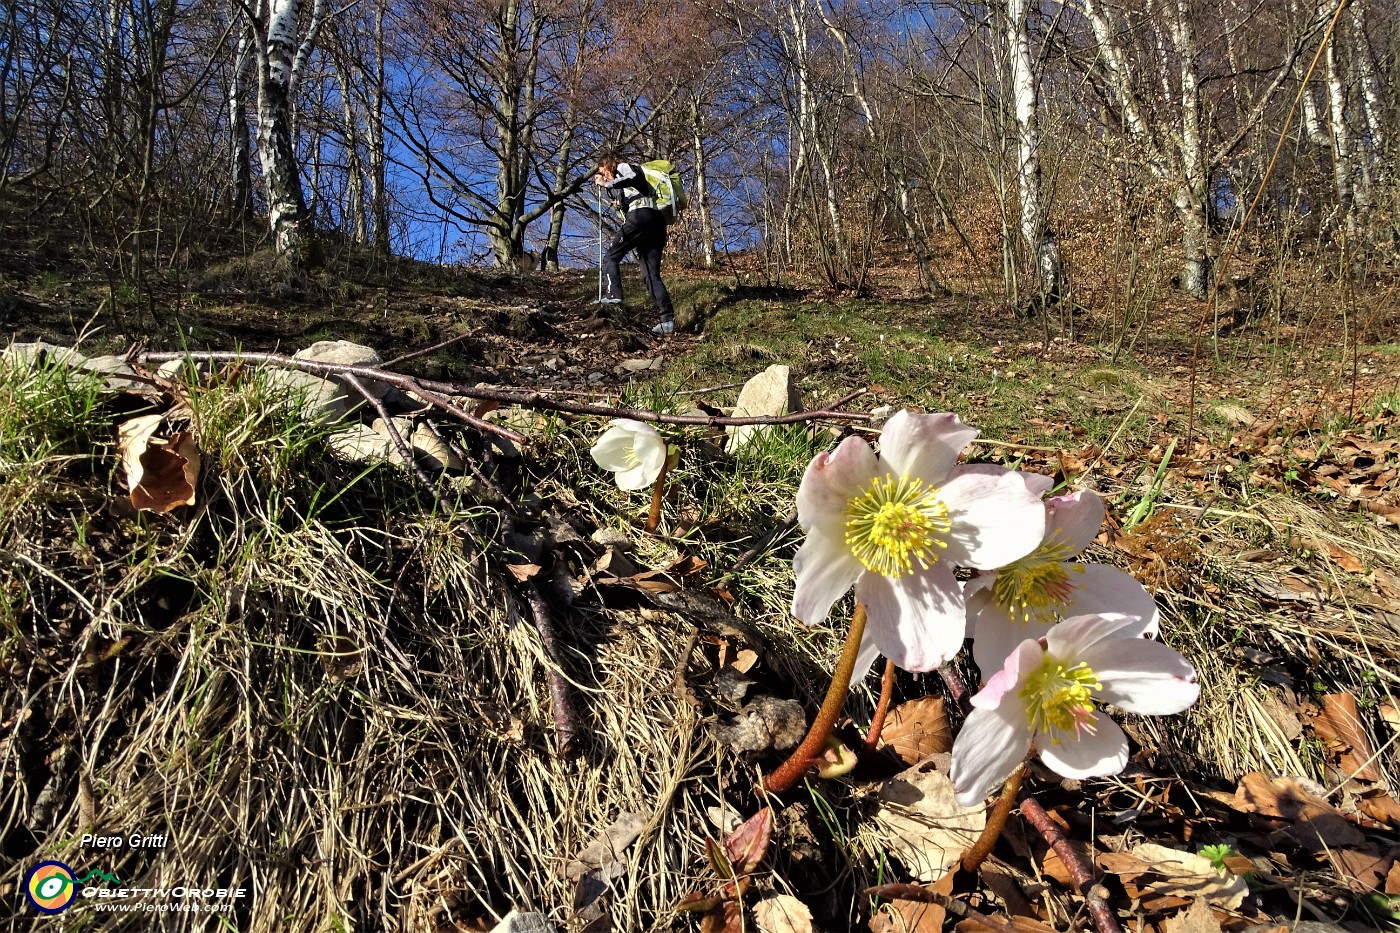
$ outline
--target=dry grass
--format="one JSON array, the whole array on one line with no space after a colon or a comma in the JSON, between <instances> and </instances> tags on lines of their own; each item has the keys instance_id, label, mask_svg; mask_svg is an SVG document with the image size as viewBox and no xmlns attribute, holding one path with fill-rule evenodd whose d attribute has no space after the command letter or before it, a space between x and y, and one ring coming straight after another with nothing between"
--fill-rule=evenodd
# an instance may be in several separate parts
<instances>
[{"instance_id":1,"label":"dry grass","mask_svg":"<svg viewBox=\"0 0 1400 933\"><path fill-rule=\"evenodd\" d=\"M102 438L114 415L100 399L86 437L73 439L74 422L56 418L39 431L65 442L7 465L0 496L25 506L4 511L0 568L4 711L0 751L0 831L14 860L0 880L15 896L25 868L41 857L111 872L127 886L242 885L255 892L226 917L241 930L434 930L469 921L492 922L513 908L544 912L561 925L571 917L575 883L566 876L566 864L623 813L639 814L645 826L603 906L618 930L686 928L671 907L701 883L708 808L751 798L751 767L718 748L706 717L676 685L690 623L671 613L605 605L588 592L557 619L588 740L579 760L554 754L548 664L528 610L492 569L499 515L465 498L443 512L392 469L365 470L325 459L319 427L301 420L257 378L235 386L209 385L195 397L194 426L208 465L193 514L164 518L129 512ZM771 636L765 663L778 690L793 679L817 696L834 643L828 630L793 639L780 589L791 585L786 560L765 554L751 565L743 620ZM580 476L583 434L553 426L527 454L546 456L532 492L573 502L580 520L605 516L617 491ZM78 843L89 830L105 835L169 833L169 847L156 855L127 848L97 852ZM64 916L77 929L149 929L149 915L99 914L77 905ZM162 914L162 930L209 929L207 914ZM644 557L658 564L697 542L660 541ZM37 397L6 380L7 402L23 409ZM86 475L73 480L73 448L85 446ZM711 544L707 555L718 564L726 548Z\"/></svg>"}]
</instances>

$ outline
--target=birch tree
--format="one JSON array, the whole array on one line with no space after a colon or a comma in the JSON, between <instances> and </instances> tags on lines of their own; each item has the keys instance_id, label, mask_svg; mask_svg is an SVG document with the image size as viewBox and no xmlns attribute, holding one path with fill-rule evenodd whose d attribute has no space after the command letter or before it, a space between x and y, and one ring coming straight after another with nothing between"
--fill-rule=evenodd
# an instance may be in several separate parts
<instances>
[{"instance_id":1,"label":"birch tree","mask_svg":"<svg viewBox=\"0 0 1400 933\"><path fill-rule=\"evenodd\" d=\"M314 240L307 211L294 138L293 93L296 61L303 61L314 44L322 18L314 14L304 37L298 44L299 24L304 0L257 0L257 6L244 8L254 35L254 67L257 78L256 146L266 193L270 229L277 254L293 266L300 266L313 255ZM320 14L322 0L315 0L315 13Z\"/></svg>"},{"instance_id":2,"label":"birch tree","mask_svg":"<svg viewBox=\"0 0 1400 933\"><path fill-rule=\"evenodd\" d=\"M1037 285L1043 302L1059 297L1064 284L1063 260L1047 219L1047 210L1042 198L1037 78L1030 50L1028 30L1029 0L1005 0L1004 35L1017 128L1017 173L1020 207L1020 233L1034 266Z\"/></svg>"},{"instance_id":3,"label":"birch tree","mask_svg":"<svg viewBox=\"0 0 1400 933\"><path fill-rule=\"evenodd\" d=\"M1244 141L1291 78L1302 51L1328 22L1338 0L1325 0L1287 41L1276 63L1260 70L1267 76L1264 86L1255 92L1232 131L1213 138L1203 105L1201 85L1201 55L1195 25L1197 15L1189 0L1155 0L1146 4L1138 20L1147 29L1155 62L1131 62L1125 39L1129 32L1101 0L1065 0L1074 3L1090 25L1094 39L1095 73L1102 81L1105 95L1112 101L1124 133L1136 144L1142 163L1152 178L1166 189L1182 230L1182 270L1178 285L1192 297L1206 298L1213 282L1209 224L1209 181L1213 173ZM1149 94L1160 88L1162 103L1153 114Z\"/></svg>"}]
</instances>

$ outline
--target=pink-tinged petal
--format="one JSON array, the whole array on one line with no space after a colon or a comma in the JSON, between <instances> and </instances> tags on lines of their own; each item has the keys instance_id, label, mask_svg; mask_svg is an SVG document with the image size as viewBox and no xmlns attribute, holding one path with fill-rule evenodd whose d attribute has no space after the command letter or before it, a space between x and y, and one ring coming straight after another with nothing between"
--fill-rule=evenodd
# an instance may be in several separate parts
<instances>
[{"instance_id":1,"label":"pink-tinged petal","mask_svg":"<svg viewBox=\"0 0 1400 933\"><path fill-rule=\"evenodd\" d=\"M1094 733L1083 731L1077 736L1062 737L1058 745L1045 736L1037 736L1037 748L1042 761L1052 770L1065 777L1078 779L1116 774L1122 771L1128 760L1128 745L1126 737L1119 726L1101 710L1095 714Z\"/></svg>"},{"instance_id":2,"label":"pink-tinged petal","mask_svg":"<svg viewBox=\"0 0 1400 933\"><path fill-rule=\"evenodd\" d=\"M1119 641L1136 637L1141 620L1134 617L1112 613L1103 613L1070 617L1055 625L1045 636L1048 654L1065 663L1073 664L1081 660L1085 651L1098 642L1108 640Z\"/></svg>"},{"instance_id":3,"label":"pink-tinged petal","mask_svg":"<svg viewBox=\"0 0 1400 933\"><path fill-rule=\"evenodd\" d=\"M998 466L979 464L958 467L939 493L949 510L952 529L944 558L956 564L981 569L991 569L1003 566L1031 552L1040 544L1045 530L1046 510L1040 499L1032 493L1017 475Z\"/></svg>"},{"instance_id":4,"label":"pink-tinged petal","mask_svg":"<svg viewBox=\"0 0 1400 933\"><path fill-rule=\"evenodd\" d=\"M880 655L880 650L873 638L868 624L859 647L856 661L853 668L851 681L853 684L858 683L864 679Z\"/></svg>"},{"instance_id":5,"label":"pink-tinged petal","mask_svg":"<svg viewBox=\"0 0 1400 933\"><path fill-rule=\"evenodd\" d=\"M1103 614L1107 613L1128 615L1142 620L1142 626L1134 633L1140 635L1156 635L1160 625L1160 618L1154 599L1137 580L1117 568L1101 564L1088 563L1069 565L1083 569L1069 571L1069 581L1074 587L1069 601L1060 611L1067 617L1089 614Z\"/></svg>"},{"instance_id":6,"label":"pink-tinged petal","mask_svg":"<svg viewBox=\"0 0 1400 933\"><path fill-rule=\"evenodd\" d=\"M1033 621L1026 623L1011 617L994 599L989 588L980 590L966 597L970 633L973 640L973 660L984 675L1000 667L1009 654L1018 644L1027 639L1039 639L1053 627L1053 621Z\"/></svg>"},{"instance_id":7,"label":"pink-tinged petal","mask_svg":"<svg viewBox=\"0 0 1400 933\"><path fill-rule=\"evenodd\" d=\"M863 567L851 554L840 535L827 533L819 526L812 529L794 559L795 582L792 615L800 621L810 625L815 625L825 620L833 604L849 590L863 571Z\"/></svg>"},{"instance_id":8,"label":"pink-tinged petal","mask_svg":"<svg viewBox=\"0 0 1400 933\"><path fill-rule=\"evenodd\" d=\"M1031 492L1038 497L1042 497L1051 491L1055 485L1055 478L1046 475L1025 471L1017 471Z\"/></svg>"},{"instance_id":9,"label":"pink-tinged petal","mask_svg":"<svg viewBox=\"0 0 1400 933\"><path fill-rule=\"evenodd\" d=\"M888 420L880 435L880 459L896 477L905 474L936 487L942 484L956 465L960 452L981 432L966 425L954 414L916 414L903 409Z\"/></svg>"},{"instance_id":10,"label":"pink-tinged petal","mask_svg":"<svg viewBox=\"0 0 1400 933\"><path fill-rule=\"evenodd\" d=\"M983 801L989 793L1007 778L1025 757L1030 747L1030 728L1023 709L1019 704L1007 704L995 709L973 709L954 742L950 777L953 783L957 802L964 806L972 806Z\"/></svg>"},{"instance_id":11,"label":"pink-tinged petal","mask_svg":"<svg viewBox=\"0 0 1400 933\"><path fill-rule=\"evenodd\" d=\"M1072 554L1078 554L1087 548L1099 532L1105 517L1104 505L1098 494L1090 490L1080 490L1068 495L1056 497L1046 501L1047 513L1046 536L1058 532L1060 540L1072 546Z\"/></svg>"},{"instance_id":12,"label":"pink-tinged petal","mask_svg":"<svg viewBox=\"0 0 1400 933\"><path fill-rule=\"evenodd\" d=\"M809 463L799 487L796 499L800 526L805 530L824 517L843 514L849 500L860 493L880 470L876 456L868 444L860 437L847 437L833 452L821 452Z\"/></svg>"},{"instance_id":13,"label":"pink-tinged petal","mask_svg":"<svg viewBox=\"0 0 1400 933\"><path fill-rule=\"evenodd\" d=\"M1008 692L1017 691L1024 686L1025 679L1040 666L1045 653L1038 641L1027 639L1013 647L1006 656L1000 669L988 679L982 690L969 699L974 708L997 708ZM1024 715L1024 705L1021 706Z\"/></svg>"},{"instance_id":14,"label":"pink-tinged petal","mask_svg":"<svg viewBox=\"0 0 1400 933\"><path fill-rule=\"evenodd\" d=\"M1142 638L1103 640L1087 648L1079 657L1095 674L1104 688L1094 696L1096 700L1115 705L1127 711L1144 715L1168 715L1181 712L1196 702L1200 691L1194 668L1178 653L1163 643Z\"/></svg>"},{"instance_id":15,"label":"pink-tinged petal","mask_svg":"<svg viewBox=\"0 0 1400 933\"><path fill-rule=\"evenodd\" d=\"M931 671L960 651L966 635L966 617L961 588L948 565L942 561L897 578L888 578L873 572L865 572L856 583L856 600L866 606L868 632L883 654L901 668L913 672Z\"/></svg>"}]
</instances>

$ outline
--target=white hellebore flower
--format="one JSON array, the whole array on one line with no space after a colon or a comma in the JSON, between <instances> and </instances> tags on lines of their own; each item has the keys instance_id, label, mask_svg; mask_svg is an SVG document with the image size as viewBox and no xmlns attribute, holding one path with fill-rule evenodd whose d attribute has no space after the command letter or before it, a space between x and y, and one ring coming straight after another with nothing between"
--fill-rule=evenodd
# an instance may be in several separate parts
<instances>
[{"instance_id":1,"label":"white hellebore flower","mask_svg":"<svg viewBox=\"0 0 1400 933\"><path fill-rule=\"evenodd\" d=\"M914 414L903 410L889 419L881 434L879 456L859 437L848 437L834 452L818 454L809 465L797 493L798 520L808 535L793 564L797 576L791 614L808 625L823 622L834 603L854 585L856 600L866 607L867 625L854 675L860 676L880 653L908 671L931 671L960 650L967 631L963 595L953 567L995 568L1030 553L1044 535L1045 510L1037 491L1030 489L1022 475L994 465L957 465L959 452L979 434L952 414Z\"/></svg>"},{"instance_id":2,"label":"white hellebore flower","mask_svg":"<svg viewBox=\"0 0 1400 933\"><path fill-rule=\"evenodd\" d=\"M614 419L607 430L591 448L590 453L595 462L604 469L616 473L615 479L620 489L627 490L643 489L655 483L667 460L668 445L658 432L649 425L632 419Z\"/></svg>"},{"instance_id":3,"label":"white hellebore flower","mask_svg":"<svg viewBox=\"0 0 1400 933\"><path fill-rule=\"evenodd\" d=\"M973 644L973 658L985 676L1001 668L1009 653L1026 638L1040 638L1061 618L1096 613L1126 614L1143 620L1137 634L1155 636L1159 628L1159 615L1153 598L1138 581L1117 568L1097 563L1073 563L1069 561L1089 546L1103 522L1106 510L1095 492L1086 490L1046 500L1045 536L1034 551L989 574L983 574L968 582L964 589ZM1049 478L1029 477L1033 485L1049 485Z\"/></svg>"},{"instance_id":4,"label":"white hellebore flower","mask_svg":"<svg viewBox=\"0 0 1400 933\"><path fill-rule=\"evenodd\" d=\"M1164 643L1139 637L1141 620L1128 615L1079 615L1053 626L1043 638L1023 640L1006 659L1005 664L971 700L973 708L953 745L951 774L958 803L969 806L981 801L1016 769L1033 744L1044 764L1068 779L1118 774L1128 762L1128 742L1120 727L1098 708L1105 703L1145 716L1179 713L1194 703L1200 693L1193 667Z\"/></svg>"}]
</instances>

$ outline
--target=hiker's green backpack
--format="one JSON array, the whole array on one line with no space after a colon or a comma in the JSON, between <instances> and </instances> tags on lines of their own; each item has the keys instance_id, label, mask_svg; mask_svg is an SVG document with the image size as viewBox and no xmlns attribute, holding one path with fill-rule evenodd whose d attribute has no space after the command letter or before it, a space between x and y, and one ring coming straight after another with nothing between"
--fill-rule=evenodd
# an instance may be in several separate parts
<instances>
[{"instance_id":1,"label":"hiker's green backpack","mask_svg":"<svg viewBox=\"0 0 1400 933\"><path fill-rule=\"evenodd\" d=\"M662 212L668 224L673 223L679 212L686 208L688 201L679 172L669 160L659 159L643 163L640 166L647 181L653 189L656 208Z\"/></svg>"}]
</instances>

